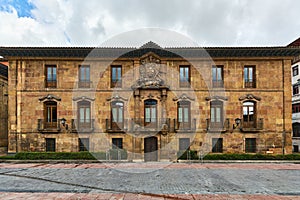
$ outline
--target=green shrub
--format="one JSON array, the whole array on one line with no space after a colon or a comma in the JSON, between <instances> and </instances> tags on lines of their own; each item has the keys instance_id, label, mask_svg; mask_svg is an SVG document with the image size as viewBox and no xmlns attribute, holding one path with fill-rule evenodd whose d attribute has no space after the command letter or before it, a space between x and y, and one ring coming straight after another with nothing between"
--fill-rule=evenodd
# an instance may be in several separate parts
<instances>
[{"instance_id":1,"label":"green shrub","mask_svg":"<svg viewBox=\"0 0 300 200\"><path fill-rule=\"evenodd\" d=\"M300 160L300 154L296 154L280 155L259 154L208 154L202 159L207 160Z\"/></svg>"},{"instance_id":2,"label":"green shrub","mask_svg":"<svg viewBox=\"0 0 300 200\"><path fill-rule=\"evenodd\" d=\"M197 154L197 151L189 150L181 150L177 152L177 158L183 160L189 160L187 159L194 160L198 160L199 158Z\"/></svg>"},{"instance_id":3,"label":"green shrub","mask_svg":"<svg viewBox=\"0 0 300 200\"><path fill-rule=\"evenodd\" d=\"M26 160L96 160L94 156L89 152L20 152L15 155L15 159Z\"/></svg>"}]
</instances>

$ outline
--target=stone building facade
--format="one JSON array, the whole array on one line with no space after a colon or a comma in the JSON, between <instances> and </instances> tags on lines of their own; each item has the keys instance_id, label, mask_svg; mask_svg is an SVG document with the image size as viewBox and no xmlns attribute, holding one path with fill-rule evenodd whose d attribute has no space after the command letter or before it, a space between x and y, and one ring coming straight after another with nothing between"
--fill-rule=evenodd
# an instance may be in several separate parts
<instances>
[{"instance_id":1,"label":"stone building facade","mask_svg":"<svg viewBox=\"0 0 300 200\"><path fill-rule=\"evenodd\" d=\"M1 153L5 153L7 152L8 140L8 120L7 122L8 116L8 104L7 99L8 101L7 92L8 86L7 82L8 76L8 68L6 64L5 66L5 62L1 63L0 61L0 155Z\"/></svg>"},{"instance_id":2,"label":"stone building facade","mask_svg":"<svg viewBox=\"0 0 300 200\"><path fill-rule=\"evenodd\" d=\"M9 130L8 139L9 145L8 152L13 153L23 151L43 151L74 152L88 150L92 152L107 152L111 149L124 149L128 155L128 160L142 160L151 161L176 160L179 151L194 150L199 154L214 153L260 153L287 154L292 152L291 87L290 71L292 58L300 54L299 48L284 47L234 48L162 48L151 41L139 48L32 48L20 47L0 48L0 54L9 60L8 94L9 98Z\"/></svg>"}]
</instances>

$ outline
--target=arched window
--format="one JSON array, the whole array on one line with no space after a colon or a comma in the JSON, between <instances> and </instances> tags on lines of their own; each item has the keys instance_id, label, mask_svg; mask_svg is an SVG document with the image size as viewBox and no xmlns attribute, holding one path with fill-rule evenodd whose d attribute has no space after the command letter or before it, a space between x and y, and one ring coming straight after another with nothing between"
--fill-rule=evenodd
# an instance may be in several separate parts
<instances>
[{"instance_id":1,"label":"arched window","mask_svg":"<svg viewBox=\"0 0 300 200\"><path fill-rule=\"evenodd\" d=\"M221 101L211 101L210 104L210 124L212 128L223 128L223 120L224 122L223 115L223 102Z\"/></svg>"},{"instance_id":2,"label":"arched window","mask_svg":"<svg viewBox=\"0 0 300 200\"><path fill-rule=\"evenodd\" d=\"M124 103L120 101L115 101L111 103L111 120L112 124L111 125L112 129L116 130L117 129L123 129L124 123Z\"/></svg>"},{"instance_id":3,"label":"arched window","mask_svg":"<svg viewBox=\"0 0 300 200\"><path fill-rule=\"evenodd\" d=\"M152 99L148 100L147 99L144 103L144 118L145 126L150 127L156 127L157 123L157 101Z\"/></svg>"},{"instance_id":4,"label":"arched window","mask_svg":"<svg viewBox=\"0 0 300 200\"><path fill-rule=\"evenodd\" d=\"M178 120L178 128L181 129L190 129L191 125L190 108L190 102L186 101L181 101L177 103L178 111L177 110Z\"/></svg>"},{"instance_id":5,"label":"arched window","mask_svg":"<svg viewBox=\"0 0 300 200\"><path fill-rule=\"evenodd\" d=\"M44 120L45 118L44 124L44 128L48 129L57 128L58 124L57 111L57 102L53 101L46 101L44 104Z\"/></svg>"},{"instance_id":6,"label":"arched window","mask_svg":"<svg viewBox=\"0 0 300 200\"><path fill-rule=\"evenodd\" d=\"M78 102L78 124L79 128L91 128L91 106L90 102L86 101L82 101Z\"/></svg>"},{"instance_id":7,"label":"arched window","mask_svg":"<svg viewBox=\"0 0 300 200\"><path fill-rule=\"evenodd\" d=\"M251 101L247 101L243 103L243 127L246 128L255 128L256 126L256 103Z\"/></svg>"}]
</instances>

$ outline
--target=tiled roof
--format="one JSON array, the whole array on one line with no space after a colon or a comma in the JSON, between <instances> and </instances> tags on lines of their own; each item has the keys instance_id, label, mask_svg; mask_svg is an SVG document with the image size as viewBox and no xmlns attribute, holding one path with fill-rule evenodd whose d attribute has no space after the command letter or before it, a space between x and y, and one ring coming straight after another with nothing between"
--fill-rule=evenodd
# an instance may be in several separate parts
<instances>
[{"instance_id":1,"label":"tiled roof","mask_svg":"<svg viewBox=\"0 0 300 200\"><path fill-rule=\"evenodd\" d=\"M0 75L5 76L3 77L8 77L8 67L5 65L1 63L0 64Z\"/></svg>"},{"instance_id":2,"label":"tiled roof","mask_svg":"<svg viewBox=\"0 0 300 200\"><path fill-rule=\"evenodd\" d=\"M0 47L0 55L6 58L13 57L51 57L74 58L78 57L80 58L91 57L110 58L127 57L131 58L135 57L139 57L149 52L152 52L162 57L171 57L169 58L178 57L190 58L203 57L250 57L280 57L285 56L292 57L300 55L300 48L286 47L222 47L194 48L156 48L154 43L148 43L139 48L104 48L82 47Z\"/></svg>"},{"instance_id":3,"label":"tiled roof","mask_svg":"<svg viewBox=\"0 0 300 200\"><path fill-rule=\"evenodd\" d=\"M286 46L291 47L300 47L300 38L297 39L288 45Z\"/></svg>"}]
</instances>

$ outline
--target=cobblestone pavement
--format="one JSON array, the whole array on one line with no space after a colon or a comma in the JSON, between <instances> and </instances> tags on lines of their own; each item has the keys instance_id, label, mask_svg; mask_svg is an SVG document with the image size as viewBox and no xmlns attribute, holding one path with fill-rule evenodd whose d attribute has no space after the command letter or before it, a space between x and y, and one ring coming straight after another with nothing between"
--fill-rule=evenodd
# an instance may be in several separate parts
<instances>
[{"instance_id":1,"label":"cobblestone pavement","mask_svg":"<svg viewBox=\"0 0 300 200\"><path fill-rule=\"evenodd\" d=\"M110 199L300 199L300 164L207 164L165 163L124 163L116 164L111 163L107 164L103 163L79 164L62 164L29 163L22 164L0 163L0 199Z\"/></svg>"}]
</instances>

